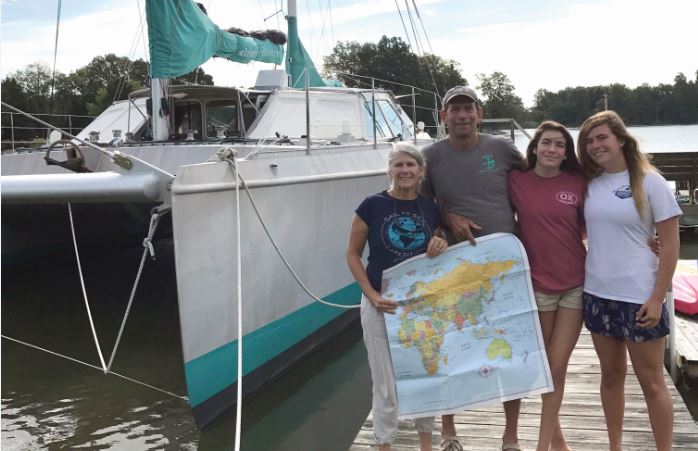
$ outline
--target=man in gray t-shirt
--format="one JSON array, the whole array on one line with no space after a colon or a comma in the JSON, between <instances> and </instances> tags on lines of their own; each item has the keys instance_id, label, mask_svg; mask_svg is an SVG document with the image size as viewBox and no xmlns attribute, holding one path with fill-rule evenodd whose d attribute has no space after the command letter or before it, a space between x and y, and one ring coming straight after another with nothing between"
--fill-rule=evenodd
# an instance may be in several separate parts
<instances>
[{"instance_id":1,"label":"man in gray t-shirt","mask_svg":"<svg viewBox=\"0 0 698 451\"><path fill-rule=\"evenodd\" d=\"M476 93L468 87L457 86L448 90L444 97L441 118L448 128L449 134L447 138L423 149L426 162L426 173L420 190L423 195L437 200L442 211L442 217L449 234L449 242L453 244L468 239L475 245L474 237L497 232L513 232L515 223L512 209L507 196L507 177L510 170L521 166L522 156L511 141L501 137L478 133L478 126L484 115ZM506 422L503 438L504 449L517 449L518 443L517 429L520 400L504 402ZM443 415L442 420L443 449L450 451L461 450L456 433L453 415Z\"/></svg>"},{"instance_id":2,"label":"man in gray t-shirt","mask_svg":"<svg viewBox=\"0 0 698 451\"><path fill-rule=\"evenodd\" d=\"M463 148L457 143L452 142L451 135L447 138L423 149L428 168L420 191L426 196L436 198L442 210L472 219L480 227L473 231L473 236L481 236L497 232L513 233L515 224L513 212L509 203L507 191L507 177L510 170L521 167L522 155L511 141L503 137L477 133L477 138L473 148Z\"/></svg>"}]
</instances>

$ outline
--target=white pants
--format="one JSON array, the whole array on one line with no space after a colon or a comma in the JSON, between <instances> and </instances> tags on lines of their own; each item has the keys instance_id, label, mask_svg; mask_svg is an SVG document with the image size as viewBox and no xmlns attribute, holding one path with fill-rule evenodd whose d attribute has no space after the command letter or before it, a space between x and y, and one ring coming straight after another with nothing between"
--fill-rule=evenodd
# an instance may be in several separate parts
<instances>
[{"instance_id":1,"label":"white pants","mask_svg":"<svg viewBox=\"0 0 698 451\"><path fill-rule=\"evenodd\" d=\"M391 444L395 440L398 424L398 409L394 375L383 313L378 311L364 295L361 302L361 320L364 341L367 351L373 385L372 390L372 401L374 436L377 445ZM418 431L431 433L433 429L434 417L415 418L415 424Z\"/></svg>"}]
</instances>

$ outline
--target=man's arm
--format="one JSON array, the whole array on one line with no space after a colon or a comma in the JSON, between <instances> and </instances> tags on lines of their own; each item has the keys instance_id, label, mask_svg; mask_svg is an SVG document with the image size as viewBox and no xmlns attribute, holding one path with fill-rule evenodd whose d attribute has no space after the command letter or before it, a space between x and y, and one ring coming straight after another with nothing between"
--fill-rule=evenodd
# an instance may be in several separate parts
<instances>
[{"instance_id":1,"label":"man's arm","mask_svg":"<svg viewBox=\"0 0 698 451\"><path fill-rule=\"evenodd\" d=\"M476 245L476 243L472 230L482 230L481 226L471 219L465 217L456 213L442 211L442 220L451 233L452 236L459 242L465 241L467 239L472 245Z\"/></svg>"}]
</instances>

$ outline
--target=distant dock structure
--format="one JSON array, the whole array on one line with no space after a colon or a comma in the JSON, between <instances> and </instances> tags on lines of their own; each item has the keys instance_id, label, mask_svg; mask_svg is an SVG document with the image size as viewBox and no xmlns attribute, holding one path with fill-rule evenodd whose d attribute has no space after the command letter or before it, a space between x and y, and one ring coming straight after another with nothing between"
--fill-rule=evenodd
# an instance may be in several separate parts
<instances>
[{"instance_id":1,"label":"distant dock structure","mask_svg":"<svg viewBox=\"0 0 698 451\"><path fill-rule=\"evenodd\" d=\"M698 149L694 152L662 152L650 153L652 162L666 179L675 183L676 195L684 214L680 220L681 229L698 228L698 200L696 197L698 186Z\"/></svg>"}]
</instances>

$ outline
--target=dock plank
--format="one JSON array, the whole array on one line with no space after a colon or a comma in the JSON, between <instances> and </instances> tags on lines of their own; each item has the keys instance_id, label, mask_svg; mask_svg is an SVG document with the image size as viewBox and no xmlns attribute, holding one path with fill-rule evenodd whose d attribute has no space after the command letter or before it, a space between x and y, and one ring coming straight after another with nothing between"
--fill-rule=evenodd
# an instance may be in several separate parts
<instances>
[{"instance_id":1,"label":"dock plank","mask_svg":"<svg viewBox=\"0 0 698 451\"><path fill-rule=\"evenodd\" d=\"M690 380L694 380L698 378L698 318L676 314L676 341L677 359L684 375Z\"/></svg>"},{"instance_id":2,"label":"dock plank","mask_svg":"<svg viewBox=\"0 0 698 451\"><path fill-rule=\"evenodd\" d=\"M608 449L604 418L599 393L600 369L589 333L584 330L569 365L565 396L560 414L561 425L570 446L577 451L595 451ZM504 426L504 415L500 404L466 411L454 416L459 437L467 450L493 451L501 449L501 436ZM629 363L626 384L626 408L624 424L624 447L634 450L654 450L654 443L642 391ZM674 450L695 450L698 442L698 427L688 411L682 398L665 371L665 377L669 386L674 406ZM523 398L519 423L520 444L527 450L535 449L540 418L541 397ZM414 450L419 448L417 433L410 421L400 421L398 433L392 449L396 451ZM364 451L373 449L372 417L370 413L348 451ZM438 450L440 424L437 424L432 446Z\"/></svg>"}]
</instances>

